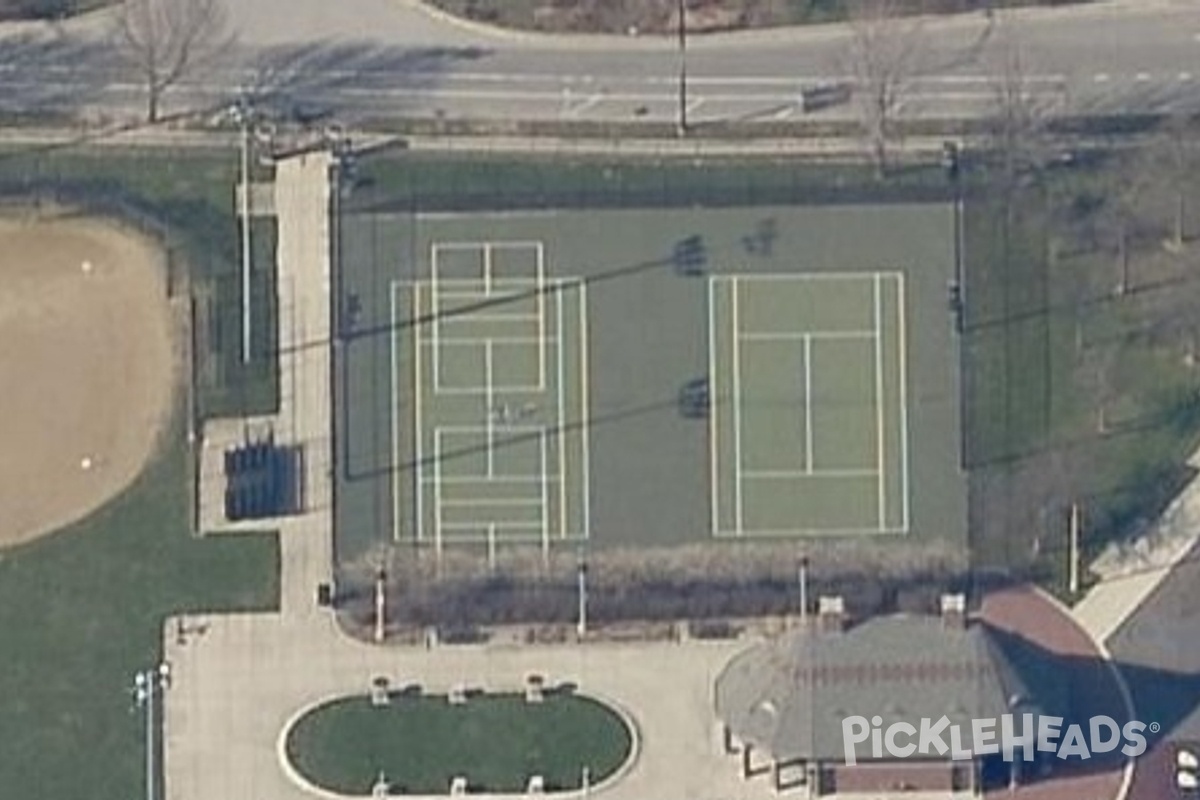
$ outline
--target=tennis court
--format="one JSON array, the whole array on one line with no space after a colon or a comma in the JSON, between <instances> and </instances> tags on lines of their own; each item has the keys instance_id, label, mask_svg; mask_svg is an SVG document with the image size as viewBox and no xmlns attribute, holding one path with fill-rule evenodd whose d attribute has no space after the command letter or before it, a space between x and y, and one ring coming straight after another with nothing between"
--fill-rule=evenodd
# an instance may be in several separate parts
<instances>
[{"instance_id":1,"label":"tennis court","mask_svg":"<svg viewBox=\"0 0 1200 800\"><path fill-rule=\"evenodd\" d=\"M909 512L904 275L900 272L866 272L712 276L709 281L710 371L714 401L709 415L712 482L712 531L718 537L907 533Z\"/></svg>"},{"instance_id":2,"label":"tennis court","mask_svg":"<svg viewBox=\"0 0 1200 800\"><path fill-rule=\"evenodd\" d=\"M700 209L365 211L343 217L335 288L340 322L336 351L337 558L349 574L393 546L453 570L479 559L497 567L533 565L543 553L566 562L580 549L623 557L639 549L669 557L669 548L754 542L766 548L821 536L881 547L959 546L966 536L966 485L960 462L958 357L948 287L954 276L953 209L937 205L831 206ZM698 260L682 266L679 254L698 242Z\"/></svg>"},{"instance_id":3,"label":"tennis court","mask_svg":"<svg viewBox=\"0 0 1200 800\"><path fill-rule=\"evenodd\" d=\"M410 445L414 475L395 472L393 539L430 545L438 551L450 544L484 544L493 558L497 546L536 544L547 550L556 542L588 538L587 291L582 281L547 275L546 250L540 241L441 241L430 244L428 279L390 283L391 343L391 437L394 463L408 462Z\"/></svg>"}]
</instances>

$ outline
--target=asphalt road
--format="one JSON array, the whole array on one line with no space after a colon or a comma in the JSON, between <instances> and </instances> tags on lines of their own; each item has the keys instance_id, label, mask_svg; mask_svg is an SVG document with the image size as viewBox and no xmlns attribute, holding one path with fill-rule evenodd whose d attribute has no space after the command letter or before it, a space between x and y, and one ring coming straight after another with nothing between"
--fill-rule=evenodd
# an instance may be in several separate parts
<instances>
[{"instance_id":1,"label":"asphalt road","mask_svg":"<svg viewBox=\"0 0 1200 800\"><path fill-rule=\"evenodd\" d=\"M671 120L677 115L681 58L674 39L655 37L554 37L496 32L443 18L411 0L226 0L237 45L170 95L168 110L219 104L247 86L283 109L329 110L348 123L367 116L395 114L502 119ZM1027 89L1048 108L1075 111L1143 111L1200 107L1200 4L1186 0L1117 0L1081 7L1023 12L1012 25L1020 42ZM846 101L806 112L799 99L802 90L846 80L848 31L837 25L691 37L687 55L689 117L694 121L848 117L853 112ZM140 83L131 69L115 61L105 39L110 22L103 13L61 26L18 26L0 40L0 112L35 107L104 115L136 113L141 97ZM1001 36L994 20L976 14L952 19L931 19L922 24L912 77L902 93L902 114L924 117L984 114L994 102Z\"/></svg>"}]
</instances>

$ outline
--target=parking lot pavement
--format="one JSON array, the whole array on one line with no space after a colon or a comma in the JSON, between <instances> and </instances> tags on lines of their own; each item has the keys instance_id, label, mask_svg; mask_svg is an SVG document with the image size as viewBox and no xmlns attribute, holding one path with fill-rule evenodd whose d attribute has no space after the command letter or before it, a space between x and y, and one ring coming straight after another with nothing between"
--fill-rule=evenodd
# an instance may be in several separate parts
<instances>
[{"instance_id":1,"label":"parking lot pavement","mask_svg":"<svg viewBox=\"0 0 1200 800\"><path fill-rule=\"evenodd\" d=\"M1138 760L1129 800L1163 800L1186 796L1176 792L1174 784L1174 754L1178 741L1200 741L1200 544L1195 544L1131 617L1109 638L1108 645L1127 679L1139 720L1161 724L1162 730L1151 751Z\"/></svg>"}]
</instances>

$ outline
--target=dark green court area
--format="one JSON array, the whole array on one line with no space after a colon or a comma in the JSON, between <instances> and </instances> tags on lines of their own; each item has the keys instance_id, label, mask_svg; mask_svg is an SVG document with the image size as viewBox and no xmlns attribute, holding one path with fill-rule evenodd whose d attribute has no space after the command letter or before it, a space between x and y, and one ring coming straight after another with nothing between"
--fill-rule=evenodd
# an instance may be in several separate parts
<instances>
[{"instance_id":1,"label":"dark green court area","mask_svg":"<svg viewBox=\"0 0 1200 800\"><path fill-rule=\"evenodd\" d=\"M337 549L343 565L395 542L439 552L452 547L492 557L506 548L594 548L691 544L738 538L856 537L966 542L966 487L961 465L959 358L951 289L955 280L954 213L946 203L678 208L403 212L359 210L342 215L338 260L337 439L338 446Z\"/></svg>"},{"instance_id":2,"label":"dark green court area","mask_svg":"<svg viewBox=\"0 0 1200 800\"><path fill-rule=\"evenodd\" d=\"M287 735L286 750L291 763L306 778L319 787L345 794L367 796L381 775L396 793L435 795L448 794L454 778L465 778L470 792L524 794L532 777L540 776L545 791L578 790L585 783L595 787L629 759L633 746L632 733L619 715L597 701L568 692L553 691L537 702L529 702L523 694L482 694L469 696L464 703L452 704L445 695L392 695L389 704L375 707L368 696L347 698L319 707L300 719Z\"/></svg>"}]
</instances>

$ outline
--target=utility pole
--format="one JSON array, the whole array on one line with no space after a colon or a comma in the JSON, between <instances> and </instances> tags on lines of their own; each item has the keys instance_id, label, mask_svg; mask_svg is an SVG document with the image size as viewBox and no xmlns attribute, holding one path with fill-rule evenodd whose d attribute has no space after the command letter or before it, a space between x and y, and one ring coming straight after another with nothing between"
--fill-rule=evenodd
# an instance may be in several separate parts
<instances>
[{"instance_id":1,"label":"utility pole","mask_svg":"<svg viewBox=\"0 0 1200 800\"><path fill-rule=\"evenodd\" d=\"M1079 591L1079 537L1081 522L1081 513L1079 504L1075 501L1070 508L1069 531L1069 555L1068 576L1069 592L1073 595Z\"/></svg>"},{"instance_id":2,"label":"utility pole","mask_svg":"<svg viewBox=\"0 0 1200 800\"><path fill-rule=\"evenodd\" d=\"M798 574L800 597L800 616L802 628L807 629L808 617L807 585L809 560L807 556L803 556L799 559L798 570Z\"/></svg>"},{"instance_id":3,"label":"utility pole","mask_svg":"<svg viewBox=\"0 0 1200 800\"><path fill-rule=\"evenodd\" d=\"M677 27L679 58L679 72L678 87L679 91L677 125L677 136L681 138L685 137L688 131L687 90L687 56L686 52L687 38L686 11L686 0L678 0L677 14L678 13Z\"/></svg>"},{"instance_id":4,"label":"utility pole","mask_svg":"<svg viewBox=\"0 0 1200 800\"><path fill-rule=\"evenodd\" d=\"M161 662L156 668L144 670L135 674L133 691L136 704L145 711L145 788L146 800L155 800L157 793L156 747L155 729L156 715L155 697L169 685L170 675L169 665Z\"/></svg>"},{"instance_id":5,"label":"utility pole","mask_svg":"<svg viewBox=\"0 0 1200 800\"><path fill-rule=\"evenodd\" d=\"M251 250L250 185L250 130L252 113L246 96L242 94L231 110L240 127L240 175L239 214L241 221L241 252L242 338L241 359L243 364L248 364L251 359Z\"/></svg>"},{"instance_id":6,"label":"utility pole","mask_svg":"<svg viewBox=\"0 0 1200 800\"><path fill-rule=\"evenodd\" d=\"M577 583L578 601L577 632L578 638L582 640L587 634L587 588L586 584L587 566L585 555L581 549L577 562Z\"/></svg>"},{"instance_id":7,"label":"utility pole","mask_svg":"<svg viewBox=\"0 0 1200 800\"><path fill-rule=\"evenodd\" d=\"M386 631L386 567L381 564L376 573L374 598L375 602L375 615L374 642L379 643L384 642Z\"/></svg>"}]
</instances>

